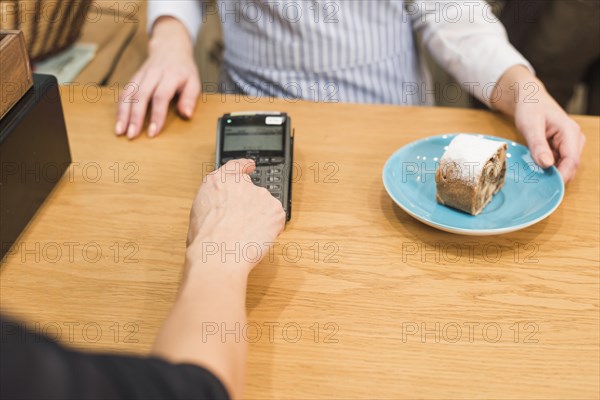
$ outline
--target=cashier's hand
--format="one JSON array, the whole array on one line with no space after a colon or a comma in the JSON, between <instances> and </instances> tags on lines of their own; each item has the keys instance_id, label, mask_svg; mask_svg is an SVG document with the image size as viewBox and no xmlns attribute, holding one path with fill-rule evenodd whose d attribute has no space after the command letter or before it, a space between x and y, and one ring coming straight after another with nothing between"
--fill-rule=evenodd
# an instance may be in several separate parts
<instances>
[{"instance_id":1,"label":"cashier's hand","mask_svg":"<svg viewBox=\"0 0 600 400\"><path fill-rule=\"evenodd\" d=\"M573 180L580 162L580 157L586 141L580 127L560 106L549 94L542 83L526 68L522 66L517 66L510 69L501 79L497 85L503 90L497 108L509 115L514 117L516 127L525 138L534 160L538 165L544 168L556 165L565 183ZM515 102L515 83L521 88ZM533 85L526 86L529 83Z\"/></svg>"},{"instance_id":2,"label":"cashier's hand","mask_svg":"<svg viewBox=\"0 0 600 400\"><path fill-rule=\"evenodd\" d=\"M515 124L526 140L534 160L540 167L547 168L556 165L565 183L573 180L580 163L580 157L586 141L579 125L572 119L565 112L560 106L547 92L539 96L539 103L519 103L515 112Z\"/></svg>"},{"instance_id":3,"label":"cashier's hand","mask_svg":"<svg viewBox=\"0 0 600 400\"><path fill-rule=\"evenodd\" d=\"M193 42L184 25L176 19L171 17L161 17L155 23L149 45L149 56L144 64L126 87L119 101L117 120L115 127L116 135L122 135L126 134L129 139L133 139L141 133L144 123L146 112L150 113L148 132L149 137L155 137L163 128L171 100L178 94L177 109L180 115L186 118L192 117L200 90L200 82L199 73L193 57Z\"/></svg>"},{"instance_id":4,"label":"cashier's hand","mask_svg":"<svg viewBox=\"0 0 600 400\"><path fill-rule=\"evenodd\" d=\"M247 273L267 255L271 244L284 229L286 216L281 203L266 190L253 184L249 175L256 169L254 161L242 159L231 161L206 177L197 194L191 210L188 238L188 248L186 258L186 265L201 268L228 268L235 273L240 272Z\"/></svg>"}]
</instances>

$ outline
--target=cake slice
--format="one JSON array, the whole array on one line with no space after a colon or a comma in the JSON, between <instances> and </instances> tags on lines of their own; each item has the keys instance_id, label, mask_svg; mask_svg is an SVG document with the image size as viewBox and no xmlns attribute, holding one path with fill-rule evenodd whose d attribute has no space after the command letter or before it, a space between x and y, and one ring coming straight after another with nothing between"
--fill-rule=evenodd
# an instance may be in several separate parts
<instances>
[{"instance_id":1,"label":"cake slice","mask_svg":"<svg viewBox=\"0 0 600 400\"><path fill-rule=\"evenodd\" d=\"M507 145L503 142L485 139L476 135L459 134L450 143L440 161L436 173L436 199L439 203L465 212L474 215L479 215L496 193L500 191L505 181L506 169L506 157Z\"/></svg>"}]
</instances>

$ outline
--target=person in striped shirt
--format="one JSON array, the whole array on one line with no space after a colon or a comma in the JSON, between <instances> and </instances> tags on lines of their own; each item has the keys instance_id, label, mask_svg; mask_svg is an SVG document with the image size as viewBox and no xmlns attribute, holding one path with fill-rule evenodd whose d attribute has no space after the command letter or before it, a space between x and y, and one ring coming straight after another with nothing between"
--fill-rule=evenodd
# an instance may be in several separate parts
<instances>
[{"instance_id":1,"label":"person in striped shirt","mask_svg":"<svg viewBox=\"0 0 600 400\"><path fill-rule=\"evenodd\" d=\"M177 111L185 118L192 117L201 88L200 77L193 56L193 45L203 20L212 13L218 13L223 27L225 48L220 81L217 86L221 92L321 101L413 105L432 104L429 76L419 59L415 36L419 37L432 56L472 94L486 105L511 117L526 141L537 164L545 168L556 165L566 183L574 178L586 140L579 127L548 93L526 59L510 45L504 29L485 0L219 0L154 0L148 2L150 42L148 59L132 79L131 91L126 90L120 100L115 131L132 139L140 135L146 113L151 114L147 134L153 138L163 129L169 102L178 94Z\"/></svg>"}]
</instances>

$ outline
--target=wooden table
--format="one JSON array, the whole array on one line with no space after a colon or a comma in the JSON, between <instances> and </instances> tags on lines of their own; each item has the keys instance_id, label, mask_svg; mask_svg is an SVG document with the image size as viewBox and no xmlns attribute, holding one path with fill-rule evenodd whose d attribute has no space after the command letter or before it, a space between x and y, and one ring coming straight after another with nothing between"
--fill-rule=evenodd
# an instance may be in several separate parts
<instances>
[{"instance_id":1,"label":"wooden table","mask_svg":"<svg viewBox=\"0 0 600 400\"><path fill-rule=\"evenodd\" d=\"M285 110L291 114L296 131L296 159L302 176L295 175L293 217L275 249L273 262L266 261L251 274L247 303L250 324L238 334L251 341L246 396L253 399L278 398L598 398L599 388L599 118L577 117L589 139L576 181L569 186L562 206L548 219L523 231L498 237L473 238L444 233L417 222L395 206L382 187L381 174L385 160L398 148L417 139L444 132L480 132L521 141L511 123L490 112L468 110L308 103L264 99L257 102L216 95L203 98L194 121L184 122L171 115L166 132L155 140L144 138L131 142L113 135L115 108L114 93L106 89L94 103L91 91L84 102L80 88L62 93L75 164L43 206L1 269L1 309L26 319L28 325L79 348L146 354L176 295L183 260L189 208L202 176L214 160L216 119L223 113L238 110Z\"/></svg>"}]
</instances>

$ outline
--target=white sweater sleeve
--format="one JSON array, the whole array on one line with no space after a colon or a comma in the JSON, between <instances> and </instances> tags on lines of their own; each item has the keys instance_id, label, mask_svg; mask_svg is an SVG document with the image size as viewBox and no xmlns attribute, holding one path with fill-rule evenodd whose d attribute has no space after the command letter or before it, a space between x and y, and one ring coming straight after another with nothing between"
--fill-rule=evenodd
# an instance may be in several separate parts
<instances>
[{"instance_id":1,"label":"white sweater sleeve","mask_svg":"<svg viewBox=\"0 0 600 400\"><path fill-rule=\"evenodd\" d=\"M407 12L412 16L413 26L421 36L425 46L436 60L441 65L475 96L491 108L490 96L497 82L508 69L516 65L524 65L533 72L531 65L509 42L503 25L493 14L491 6L484 0L416 0L407 4Z\"/></svg>"},{"instance_id":2,"label":"white sweater sleeve","mask_svg":"<svg viewBox=\"0 0 600 400\"><path fill-rule=\"evenodd\" d=\"M147 27L148 33L150 33L156 20L163 16L170 16L175 18L182 22L188 31L193 41L195 41L202 23L203 13L207 3L201 0L148 0L148 20Z\"/></svg>"}]
</instances>

